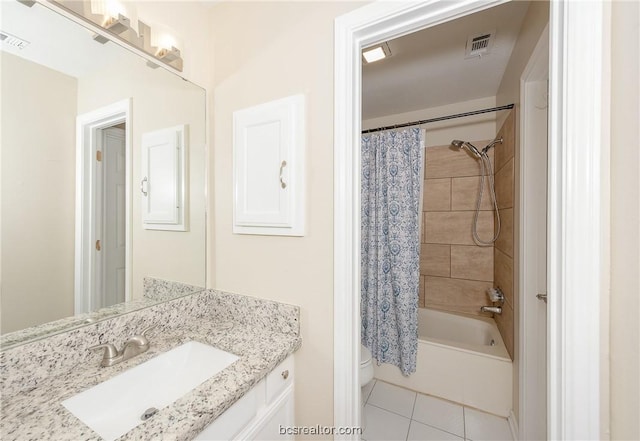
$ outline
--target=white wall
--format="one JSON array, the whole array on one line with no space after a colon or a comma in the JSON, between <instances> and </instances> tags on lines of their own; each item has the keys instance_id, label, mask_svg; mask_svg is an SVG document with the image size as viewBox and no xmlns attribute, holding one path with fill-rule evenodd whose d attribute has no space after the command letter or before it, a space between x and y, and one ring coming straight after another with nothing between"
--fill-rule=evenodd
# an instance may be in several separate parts
<instances>
[{"instance_id":1,"label":"white wall","mask_svg":"<svg viewBox=\"0 0 640 441\"><path fill-rule=\"evenodd\" d=\"M446 145L455 139L474 141L479 140L493 139L496 134L496 113L485 114L427 124L422 127L426 130L426 146ZM364 120L362 124L363 130L397 124L427 119L481 109L495 107L495 97L486 97L442 106L427 108L415 111Z\"/></svg>"},{"instance_id":2,"label":"white wall","mask_svg":"<svg viewBox=\"0 0 640 441\"><path fill-rule=\"evenodd\" d=\"M549 1L532 1L523 21L518 37L499 87L496 97L496 105L500 106L505 104L514 103L519 103L520 97L520 82L521 76L527 64L544 28L549 21ZM498 120L498 126L502 125L502 121Z\"/></svg>"},{"instance_id":3,"label":"white wall","mask_svg":"<svg viewBox=\"0 0 640 441\"><path fill-rule=\"evenodd\" d=\"M214 66L213 145L211 165L213 172L213 240L214 252L212 266L215 276L215 287L233 292L299 305L301 309L301 327L303 346L296 354L296 425L332 424L333 418L333 157L333 40L334 18L361 5L357 3L326 2L322 3L270 2L262 3L231 2L220 4L211 10L215 60ZM275 237L232 234L232 112L243 108L302 92L306 99L307 172L306 176L307 232L304 237Z\"/></svg>"},{"instance_id":4,"label":"white wall","mask_svg":"<svg viewBox=\"0 0 640 441\"><path fill-rule=\"evenodd\" d=\"M611 278L610 301L610 378L611 404L610 411L611 439L622 440L640 440L640 206L640 105L640 2L612 2L611 150Z\"/></svg>"},{"instance_id":5,"label":"white wall","mask_svg":"<svg viewBox=\"0 0 640 441\"><path fill-rule=\"evenodd\" d=\"M72 315L74 295L74 217L75 195L75 127L77 82L75 78L1 51L1 96L2 118L1 123L2 175L2 228L1 232L2 254L1 333L10 332Z\"/></svg>"}]
</instances>

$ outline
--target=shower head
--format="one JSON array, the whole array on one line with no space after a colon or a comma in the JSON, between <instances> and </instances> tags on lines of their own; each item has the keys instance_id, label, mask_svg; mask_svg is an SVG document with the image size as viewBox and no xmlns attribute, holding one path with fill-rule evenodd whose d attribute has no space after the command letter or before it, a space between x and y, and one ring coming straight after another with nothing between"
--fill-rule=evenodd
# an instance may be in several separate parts
<instances>
[{"instance_id":1,"label":"shower head","mask_svg":"<svg viewBox=\"0 0 640 441\"><path fill-rule=\"evenodd\" d=\"M482 153L485 154L487 153L489 149L493 147L497 144L502 144L503 142L503 137L501 137L494 140L493 141L483 148Z\"/></svg>"},{"instance_id":2,"label":"shower head","mask_svg":"<svg viewBox=\"0 0 640 441\"><path fill-rule=\"evenodd\" d=\"M452 140L450 148L454 150L457 149L461 149L465 148L474 156L478 158L482 157L480 152L479 152L477 148L470 143L466 141L456 140Z\"/></svg>"}]
</instances>

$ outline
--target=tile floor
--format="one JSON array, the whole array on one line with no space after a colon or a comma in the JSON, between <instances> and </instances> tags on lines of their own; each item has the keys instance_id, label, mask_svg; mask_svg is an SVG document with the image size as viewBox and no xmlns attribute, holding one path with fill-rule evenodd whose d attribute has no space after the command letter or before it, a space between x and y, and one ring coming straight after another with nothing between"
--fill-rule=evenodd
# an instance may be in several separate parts
<instances>
[{"instance_id":1,"label":"tile floor","mask_svg":"<svg viewBox=\"0 0 640 441\"><path fill-rule=\"evenodd\" d=\"M513 441L507 419L481 412L477 410L402 388L374 379L364 390L366 428L361 439L368 441L434 441L449 440L458 441L462 440L485 441Z\"/></svg>"}]
</instances>

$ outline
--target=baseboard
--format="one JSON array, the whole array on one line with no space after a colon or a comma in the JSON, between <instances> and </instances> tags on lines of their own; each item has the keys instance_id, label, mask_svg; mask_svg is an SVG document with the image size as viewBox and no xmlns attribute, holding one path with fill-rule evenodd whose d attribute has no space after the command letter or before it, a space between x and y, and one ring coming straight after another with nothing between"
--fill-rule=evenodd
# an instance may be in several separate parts
<instances>
[{"instance_id":1,"label":"baseboard","mask_svg":"<svg viewBox=\"0 0 640 441\"><path fill-rule=\"evenodd\" d=\"M518 423L515 415L513 411L514 410L510 410L509 415L507 419L513 440L518 441Z\"/></svg>"}]
</instances>

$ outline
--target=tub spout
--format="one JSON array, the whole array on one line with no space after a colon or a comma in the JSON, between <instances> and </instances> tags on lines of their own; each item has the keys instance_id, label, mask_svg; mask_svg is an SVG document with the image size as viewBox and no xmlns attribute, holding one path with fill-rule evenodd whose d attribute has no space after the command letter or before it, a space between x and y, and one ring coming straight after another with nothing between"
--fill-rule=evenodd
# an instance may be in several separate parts
<instances>
[{"instance_id":1,"label":"tub spout","mask_svg":"<svg viewBox=\"0 0 640 441\"><path fill-rule=\"evenodd\" d=\"M481 312L487 312L497 314L501 314L502 312L502 307L498 306L481 306Z\"/></svg>"}]
</instances>

